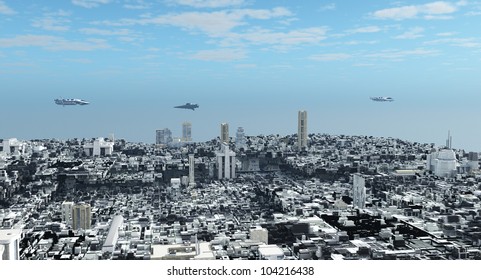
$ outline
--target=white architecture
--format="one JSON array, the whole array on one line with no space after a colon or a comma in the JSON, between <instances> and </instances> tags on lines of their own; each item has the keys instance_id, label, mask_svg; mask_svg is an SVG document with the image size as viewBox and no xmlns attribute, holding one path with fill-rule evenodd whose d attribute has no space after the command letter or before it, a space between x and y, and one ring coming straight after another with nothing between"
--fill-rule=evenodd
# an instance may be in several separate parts
<instances>
[{"instance_id":1,"label":"white architecture","mask_svg":"<svg viewBox=\"0 0 481 280\"><path fill-rule=\"evenodd\" d=\"M195 165L194 154L189 154L189 185L191 186L195 184L194 177L194 171Z\"/></svg>"},{"instance_id":2,"label":"white architecture","mask_svg":"<svg viewBox=\"0 0 481 280\"><path fill-rule=\"evenodd\" d=\"M9 138L11 139L0 140L0 153L2 152L6 154L7 155L12 155L21 154L25 152L26 145L27 144L22 141L20 141L15 138Z\"/></svg>"},{"instance_id":3,"label":"white architecture","mask_svg":"<svg viewBox=\"0 0 481 280\"><path fill-rule=\"evenodd\" d=\"M84 152L85 152L87 156L103 156L110 155L113 153L114 143L115 142L107 141L103 138L97 138L97 139L92 142L94 143L86 143L84 146Z\"/></svg>"},{"instance_id":4,"label":"white architecture","mask_svg":"<svg viewBox=\"0 0 481 280\"><path fill-rule=\"evenodd\" d=\"M427 155L427 166L428 170L432 171L436 176L443 177L454 177L457 173L457 165L458 165L457 161L456 156L453 150L449 149L443 149L439 151L433 150L431 154Z\"/></svg>"},{"instance_id":5,"label":"white architecture","mask_svg":"<svg viewBox=\"0 0 481 280\"><path fill-rule=\"evenodd\" d=\"M353 206L357 208L361 209L365 208L366 200L366 195L365 180L362 176L358 174L354 174L353 177Z\"/></svg>"},{"instance_id":6,"label":"white architecture","mask_svg":"<svg viewBox=\"0 0 481 280\"><path fill-rule=\"evenodd\" d=\"M19 260L19 253L20 251L19 244L21 237L21 229L0 229L0 260Z\"/></svg>"},{"instance_id":7,"label":"white architecture","mask_svg":"<svg viewBox=\"0 0 481 280\"><path fill-rule=\"evenodd\" d=\"M229 148L228 144L224 143L222 143L221 150L216 152L217 163L218 179L228 179L235 178L236 174L235 173L235 168L236 164L235 157L236 156L235 152L231 151Z\"/></svg>"},{"instance_id":8,"label":"white architecture","mask_svg":"<svg viewBox=\"0 0 481 280\"><path fill-rule=\"evenodd\" d=\"M275 245L259 245L258 249L259 253L259 258L262 260L283 260L284 258L284 253L282 249L279 246Z\"/></svg>"},{"instance_id":9,"label":"white architecture","mask_svg":"<svg viewBox=\"0 0 481 280\"><path fill-rule=\"evenodd\" d=\"M299 111L298 114L298 132L297 137L299 151L300 150L304 149L302 148L307 148L307 111Z\"/></svg>"},{"instance_id":10,"label":"white architecture","mask_svg":"<svg viewBox=\"0 0 481 280\"><path fill-rule=\"evenodd\" d=\"M247 148L245 135L244 130L242 127L238 127L236 134L236 147L238 150L242 148L245 149Z\"/></svg>"},{"instance_id":11,"label":"white architecture","mask_svg":"<svg viewBox=\"0 0 481 280\"><path fill-rule=\"evenodd\" d=\"M117 243L119 235L119 229L123 227L123 223L124 219L122 215L117 215L115 216L114 216L110 225L109 231L102 247L102 252L108 252L113 253Z\"/></svg>"},{"instance_id":12,"label":"white architecture","mask_svg":"<svg viewBox=\"0 0 481 280\"><path fill-rule=\"evenodd\" d=\"M250 239L254 241L264 242L262 243L267 244L268 244L268 230L259 226L258 226L251 228L249 231Z\"/></svg>"}]
</instances>

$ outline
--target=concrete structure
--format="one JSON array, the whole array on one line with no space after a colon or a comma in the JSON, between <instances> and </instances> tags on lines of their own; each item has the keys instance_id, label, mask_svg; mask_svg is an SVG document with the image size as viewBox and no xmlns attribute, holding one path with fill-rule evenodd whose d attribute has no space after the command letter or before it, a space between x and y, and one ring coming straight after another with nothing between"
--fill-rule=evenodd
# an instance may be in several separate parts
<instances>
[{"instance_id":1,"label":"concrete structure","mask_svg":"<svg viewBox=\"0 0 481 280\"><path fill-rule=\"evenodd\" d=\"M242 127L238 127L236 134L236 146L237 150L242 149L240 148L246 149L246 140L244 130Z\"/></svg>"},{"instance_id":2,"label":"concrete structure","mask_svg":"<svg viewBox=\"0 0 481 280\"><path fill-rule=\"evenodd\" d=\"M228 179L235 178L236 174L235 173L235 168L236 164L235 157L236 156L235 152L234 152L230 150L228 145L224 142L223 144L222 142L221 150L216 152L217 165L218 179Z\"/></svg>"},{"instance_id":3,"label":"concrete structure","mask_svg":"<svg viewBox=\"0 0 481 280\"><path fill-rule=\"evenodd\" d=\"M436 176L443 177L454 177L457 172L457 162L456 155L453 150L449 149L443 149L439 151L432 151L431 154L427 155L427 166L428 170L432 171Z\"/></svg>"},{"instance_id":4,"label":"concrete structure","mask_svg":"<svg viewBox=\"0 0 481 280\"><path fill-rule=\"evenodd\" d=\"M354 174L353 177L353 206L360 209L364 209L365 208L366 200L366 196L365 179L359 174Z\"/></svg>"},{"instance_id":5,"label":"concrete structure","mask_svg":"<svg viewBox=\"0 0 481 280\"><path fill-rule=\"evenodd\" d=\"M297 135L298 149L301 150L304 148L307 148L307 111L299 111L298 114L298 133Z\"/></svg>"},{"instance_id":6,"label":"concrete structure","mask_svg":"<svg viewBox=\"0 0 481 280\"><path fill-rule=\"evenodd\" d=\"M191 133L192 128L192 124L189 122L184 122L182 125L182 141L184 142L188 142L192 141L192 131Z\"/></svg>"},{"instance_id":7,"label":"concrete structure","mask_svg":"<svg viewBox=\"0 0 481 280\"><path fill-rule=\"evenodd\" d=\"M102 252L108 252L113 253L119 237L119 230L123 225L124 218L120 215L117 215L113 217L107 236L104 243L102 247Z\"/></svg>"},{"instance_id":8,"label":"concrete structure","mask_svg":"<svg viewBox=\"0 0 481 280\"><path fill-rule=\"evenodd\" d=\"M282 249L276 245L260 245L258 249L259 253L259 258L262 260L280 260L284 259L284 253Z\"/></svg>"},{"instance_id":9,"label":"concrete structure","mask_svg":"<svg viewBox=\"0 0 481 280\"><path fill-rule=\"evenodd\" d=\"M0 260L19 260L19 244L21 237L21 229L0 229Z\"/></svg>"},{"instance_id":10,"label":"concrete structure","mask_svg":"<svg viewBox=\"0 0 481 280\"><path fill-rule=\"evenodd\" d=\"M20 141L15 138L9 138L11 139L1 140L0 145L0 153L3 152L8 155L20 154L24 153L26 145L24 142Z\"/></svg>"},{"instance_id":11,"label":"concrete structure","mask_svg":"<svg viewBox=\"0 0 481 280\"><path fill-rule=\"evenodd\" d=\"M194 154L189 154L189 185L194 185L195 183L194 176L195 162L194 158Z\"/></svg>"},{"instance_id":12,"label":"concrete structure","mask_svg":"<svg viewBox=\"0 0 481 280\"><path fill-rule=\"evenodd\" d=\"M85 203L80 203L75 205L74 205L72 209L72 226L74 230L83 229L90 229L91 221L91 208L89 204Z\"/></svg>"},{"instance_id":13,"label":"concrete structure","mask_svg":"<svg viewBox=\"0 0 481 280\"><path fill-rule=\"evenodd\" d=\"M107 141L103 138L97 138L97 139L92 142L94 143L86 143L84 146L84 152L85 152L87 156L104 156L111 155L113 152L114 143L110 141Z\"/></svg>"},{"instance_id":14,"label":"concrete structure","mask_svg":"<svg viewBox=\"0 0 481 280\"><path fill-rule=\"evenodd\" d=\"M165 129L157 130L156 131L156 144L170 144L173 140L172 136L172 132L167 128L163 128Z\"/></svg>"},{"instance_id":15,"label":"concrete structure","mask_svg":"<svg viewBox=\"0 0 481 280\"><path fill-rule=\"evenodd\" d=\"M267 245L268 243L268 230L259 226L258 226L251 228L249 231L250 239L254 241L257 241L262 242Z\"/></svg>"},{"instance_id":16,"label":"concrete structure","mask_svg":"<svg viewBox=\"0 0 481 280\"><path fill-rule=\"evenodd\" d=\"M229 143L229 127L228 123L221 123L221 130L220 139L221 143Z\"/></svg>"},{"instance_id":17,"label":"concrete structure","mask_svg":"<svg viewBox=\"0 0 481 280\"><path fill-rule=\"evenodd\" d=\"M72 215L73 211L74 203L70 201L64 201L61 206L62 218L63 222L67 225L72 225Z\"/></svg>"}]
</instances>

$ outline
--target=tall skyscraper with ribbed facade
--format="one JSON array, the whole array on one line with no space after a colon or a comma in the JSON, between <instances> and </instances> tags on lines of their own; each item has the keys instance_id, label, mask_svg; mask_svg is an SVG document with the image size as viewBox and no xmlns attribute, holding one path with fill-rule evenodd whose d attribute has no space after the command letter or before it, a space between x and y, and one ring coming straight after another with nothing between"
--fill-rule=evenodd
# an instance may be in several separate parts
<instances>
[{"instance_id":1,"label":"tall skyscraper with ribbed facade","mask_svg":"<svg viewBox=\"0 0 481 280\"><path fill-rule=\"evenodd\" d=\"M72 226L74 230L83 229L90 229L91 221L91 208L89 204L85 203L80 203L75 205L74 205L72 209Z\"/></svg>"},{"instance_id":2,"label":"tall skyscraper with ribbed facade","mask_svg":"<svg viewBox=\"0 0 481 280\"><path fill-rule=\"evenodd\" d=\"M229 127L228 123L221 123L221 133L220 137L221 143L229 143Z\"/></svg>"},{"instance_id":3,"label":"tall skyscraper with ribbed facade","mask_svg":"<svg viewBox=\"0 0 481 280\"><path fill-rule=\"evenodd\" d=\"M297 133L298 146L299 150L302 150L303 148L307 148L307 111L299 111L298 114L298 135Z\"/></svg>"}]
</instances>

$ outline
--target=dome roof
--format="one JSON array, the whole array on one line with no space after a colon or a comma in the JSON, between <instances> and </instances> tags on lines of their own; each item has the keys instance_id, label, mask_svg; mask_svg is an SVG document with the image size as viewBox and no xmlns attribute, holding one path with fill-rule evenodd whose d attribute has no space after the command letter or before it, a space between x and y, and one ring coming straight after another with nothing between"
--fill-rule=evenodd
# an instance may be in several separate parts
<instances>
[{"instance_id":1,"label":"dome roof","mask_svg":"<svg viewBox=\"0 0 481 280\"><path fill-rule=\"evenodd\" d=\"M449 149L444 149L440 151L439 151L437 159L440 160L456 160L456 156L453 150Z\"/></svg>"}]
</instances>

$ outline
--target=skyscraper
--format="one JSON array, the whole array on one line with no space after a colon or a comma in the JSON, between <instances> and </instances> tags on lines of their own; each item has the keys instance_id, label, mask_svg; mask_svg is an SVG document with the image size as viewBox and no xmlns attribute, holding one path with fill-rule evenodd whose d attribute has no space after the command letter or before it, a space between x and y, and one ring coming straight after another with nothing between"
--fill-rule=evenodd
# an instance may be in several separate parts
<instances>
[{"instance_id":1,"label":"skyscraper","mask_svg":"<svg viewBox=\"0 0 481 280\"><path fill-rule=\"evenodd\" d=\"M229 149L229 145L227 143L223 143L222 142L220 151L216 151L218 177L218 179L228 179L235 178L236 176L235 169L236 165L235 152L234 152Z\"/></svg>"},{"instance_id":2,"label":"skyscraper","mask_svg":"<svg viewBox=\"0 0 481 280\"><path fill-rule=\"evenodd\" d=\"M189 154L189 185L193 186L195 182L194 177L195 162L194 158L194 154Z\"/></svg>"},{"instance_id":3,"label":"skyscraper","mask_svg":"<svg viewBox=\"0 0 481 280\"><path fill-rule=\"evenodd\" d=\"M353 177L353 206L358 208L361 209L365 208L366 200L366 195L365 180L362 176L358 174L354 174Z\"/></svg>"},{"instance_id":4,"label":"skyscraper","mask_svg":"<svg viewBox=\"0 0 481 280\"><path fill-rule=\"evenodd\" d=\"M156 130L156 144L170 144L172 141L172 134L170 130L171 129L165 128L164 129L158 130Z\"/></svg>"},{"instance_id":5,"label":"skyscraper","mask_svg":"<svg viewBox=\"0 0 481 280\"><path fill-rule=\"evenodd\" d=\"M75 205L74 205L72 209L72 226L74 230L83 229L90 229L91 221L91 208L89 204L85 203L80 203Z\"/></svg>"},{"instance_id":6,"label":"skyscraper","mask_svg":"<svg viewBox=\"0 0 481 280\"><path fill-rule=\"evenodd\" d=\"M242 127L238 127L236 135L236 148L239 149L243 148L246 149L246 142L244 130Z\"/></svg>"},{"instance_id":7,"label":"skyscraper","mask_svg":"<svg viewBox=\"0 0 481 280\"><path fill-rule=\"evenodd\" d=\"M192 124L189 122L184 122L182 125L182 141L192 141L192 134L191 136Z\"/></svg>"},{"instance_id":8,"label":"skyscraper","mask_svg":"<svg viewBox=\"0 0 481 280\"><path fill-rule=\"evenodd\" d=\"M298 140L298 146L299 150L302 150L302 148L307 148L307 111L299 111L298 114L298 136L297 134Z\"/></svg>"},{"instance_id":9,"label":"skyscraper","mask_svg":"<svg viewBox=\"0 0 481 280\"><path fill-rule=\"evenodd\" d=\"M229 127L228 123L221 123L221 133L220 137L221 143L229 143Z\"/></svg>"}]
</instances>

